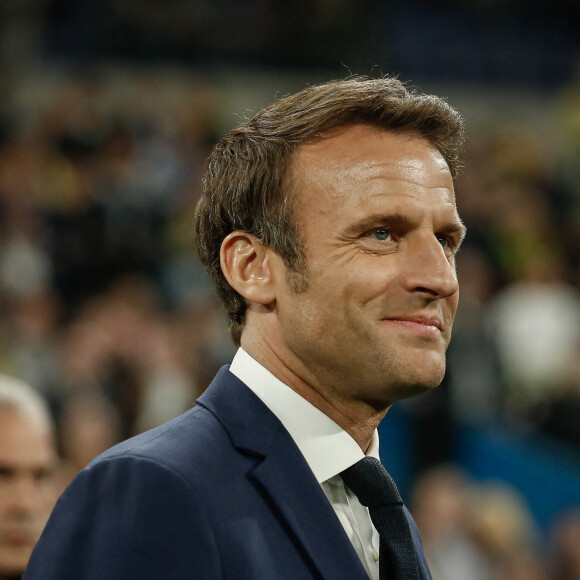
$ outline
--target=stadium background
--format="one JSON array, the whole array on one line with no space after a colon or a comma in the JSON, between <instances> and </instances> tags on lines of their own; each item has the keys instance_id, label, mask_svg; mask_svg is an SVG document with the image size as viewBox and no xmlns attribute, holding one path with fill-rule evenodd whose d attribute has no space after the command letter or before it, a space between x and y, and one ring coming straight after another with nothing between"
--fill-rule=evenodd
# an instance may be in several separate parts
<instances>
[{"instance_id":1,"label":"stadium background","mask_svg":"<svg viewBox=\"0 0 580 580\"><path fill-rule=\"evenodd\" d=\"M289 2L276 0L2 0L0 10L0 370L29 381L50 400L57 421L69 478L105 446L168 419L186 409L233 352L219 308L195 255L191 222L205 157L215 139L268 101L309 84L353 74L394 74L422 90L443 96L466 115L468 135L465 166L457 182L458 206L470 233L458 261L462 297L445 382L435 393L396 405L383 425L382 454L422 526L426 546L442 578L464 578L469 565L493 578L517 578L511 571L532 575L580 567L580 541L580 12L577 2L500 0L440 1L320 0Z\"/></svg>"}]
</instances>

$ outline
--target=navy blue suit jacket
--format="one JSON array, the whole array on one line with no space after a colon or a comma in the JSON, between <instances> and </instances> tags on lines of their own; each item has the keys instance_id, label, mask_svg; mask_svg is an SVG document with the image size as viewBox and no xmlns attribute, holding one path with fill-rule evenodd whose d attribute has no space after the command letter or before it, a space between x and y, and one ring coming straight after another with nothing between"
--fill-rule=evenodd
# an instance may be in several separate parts
<instances>
[{"instance_id":1,"label":"navy blue suit jacket","mask_svg":"<svg viewBox=\"0 0 580 580\"><path fill-rule=\"evenodd\" d=\"M166 424L124 442L105 452L84 469L61 496L35 549L23 579L27 580L210 579L295 579L364 580L368 578L339 521L298 448L280 422L254 394L224 367L193 409ZM429 578L416 527L412 525L423 578Z\"/></svg>"}]
</instances>

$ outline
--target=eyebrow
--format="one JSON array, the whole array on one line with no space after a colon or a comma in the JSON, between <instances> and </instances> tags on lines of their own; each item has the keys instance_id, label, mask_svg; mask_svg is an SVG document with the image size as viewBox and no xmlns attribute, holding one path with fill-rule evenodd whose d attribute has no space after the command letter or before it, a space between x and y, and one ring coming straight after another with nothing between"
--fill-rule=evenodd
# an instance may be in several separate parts
<instances>
[{"instance_id":1,"label":"eyebrow","mask_svg":"<svg viewBox=\"0 0 580 580\"><path fill-rule=\"evenodd\" d=\"M412 220L402 214L398 213L373 213L362 218L348 227L346 233L349 234L357 234L361 231L383 224L395 225L400 224L408 223Z\"/></svg>"},{"instance_id":2,"label":"eyebrow","mask_svg":"<svg viewBox=\"0 0 580 580\"><path fill-rule=\"evenodd\" d=\"M467 228L461 220L460 218L456 221L447 225L437 232L449 235L454 235L459 237L457 248L461 245L465 238L467 233Z\"/></svg>"}]
</instances>

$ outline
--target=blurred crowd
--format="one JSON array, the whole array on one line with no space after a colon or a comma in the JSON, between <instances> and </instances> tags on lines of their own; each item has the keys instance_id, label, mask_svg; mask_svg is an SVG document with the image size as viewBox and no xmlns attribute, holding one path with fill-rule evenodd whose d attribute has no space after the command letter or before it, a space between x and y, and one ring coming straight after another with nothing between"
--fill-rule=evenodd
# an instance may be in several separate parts
<instances>
[{"instance_id":1,"label":"blurred crowd","mask_svg":"<svg viewBox=\"0 0 580 580\"><path fill-rule=\"evenodd\" d=\"M541 537L522 498L515 489L498 481L474 482L458 466L440 465L423 473L417 482L411 509L421 533L426 555L435 580L576 580L580 578L580 510L571 510L556 518L546 538Z\"/></svg>"},{"instance_id":2,"label":"blurred crowd","mask_svg":"<svg viewBox=\"0 0 580 580\"><path fill-rule=\"evenodd\" d=\"M64 78L33 87L33 94L13 86L5 93L0 148L0 370L33 384L47 398L60 421L64 454L78 467L111 443L171 418L190 407L220 365L230 357L232 350L223 319L195 256L191 221L200 183L203 162L214 135L212 107L218 102L199 82L192 88L190 79L161 82L152 75L142 75L125 87L96 77Z\"/></svg>"},{"instance_id":3,"label":"blurred crowd","mask_svg":"<svg viewBox=\"0 0 580 580\"><path fill-rule=\"evenodd\" d=\"M0 371L32 384L49 402L57 421L60 450L67 469L63 484L101 451L118 441L173 417L190 407L219 367L234 355L222 314L194 251L192 216L207 152L223 128L222 95L209 78L192 72L133 68L130 72L90 70L78 75L53 71L25 81L3 79L0 94ZM526 126L489 123L468 139L465 166L457 182L458 206L470 233L458 259L461 295L446 381L439 393L449 420L472 424L511 423L552 436L580 455L580 179L580 85L569 84L551 100L551 132L535 132L533 117ZM539 554L529 515L513 490L499 485L477 486L455 469L439 468L424 473L415 493L415 511L432 564L440 578L580 579L580 542L580 515L571 512L555 526L550 547Z\"/></svg>"},{"instance_id":4,"label":"blurred crowd","mask_svg":"<svg viewBox=\"0 0 580 580\"><path fill-rule=\"evenodd\" d=\"M513 420L550 434L580 451L580 425L577 420L580 404L580 191L578 157L580 150L580 86L572 83L554 96L548 118L549 130L542 132L532 117L524 124L494 126L491 116L489 131L470 135L466 157L466 166L456 185L460 212L469 229L467 243L457 259L461 289L461 302L449 357L450 398L454 412L463 421Z\"/></svg>"}]
</instances>

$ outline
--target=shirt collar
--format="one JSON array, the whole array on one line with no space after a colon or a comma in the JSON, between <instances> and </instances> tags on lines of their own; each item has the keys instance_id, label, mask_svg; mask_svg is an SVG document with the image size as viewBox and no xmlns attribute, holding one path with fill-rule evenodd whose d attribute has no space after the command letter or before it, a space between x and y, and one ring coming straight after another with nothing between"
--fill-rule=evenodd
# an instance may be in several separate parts
<instances>
[{"instance_id":1,"label":"shirt collar","mask_svg":"<svg viewBox=\"0 0 580 580\"><path fill-rule=\"evenodd\" d=\"M323 482L337 475L364 457L364 453L354 439L329 417L277 378L240 347L235 356L229 370L255 393L277 417L287 430L299 448L319 483ZM379 458L379 441L376 429L367 455Z\"/></svg>"}]
</instances>

